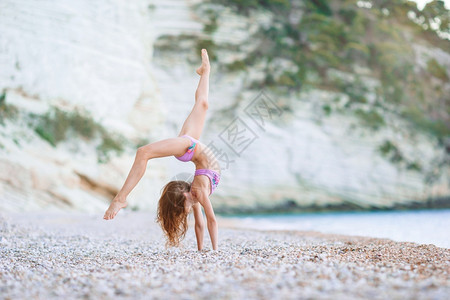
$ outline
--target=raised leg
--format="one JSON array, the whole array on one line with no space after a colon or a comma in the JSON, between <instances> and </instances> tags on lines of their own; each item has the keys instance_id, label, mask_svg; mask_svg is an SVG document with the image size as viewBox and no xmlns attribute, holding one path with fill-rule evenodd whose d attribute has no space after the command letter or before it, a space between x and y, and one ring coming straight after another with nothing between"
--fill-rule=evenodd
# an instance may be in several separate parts
<instances>
[{"instance_id":1,"label":"raised leg","mask_svg":"<svg viewBox=\"0 0 450 300\"><path fill-rule=\"evenodd\" d=\"M201 56L202 54L202 65L195 71L200 75L200 79L198 85L195 95L195 103L193 108L189 115L185 121L180 132L179 136L185 135L189 135L196 139L200 139L201 134L203 129L208 105L209 83L210 67L208 55L206 49L202 49Z\"/></svg>"}]
</instances>

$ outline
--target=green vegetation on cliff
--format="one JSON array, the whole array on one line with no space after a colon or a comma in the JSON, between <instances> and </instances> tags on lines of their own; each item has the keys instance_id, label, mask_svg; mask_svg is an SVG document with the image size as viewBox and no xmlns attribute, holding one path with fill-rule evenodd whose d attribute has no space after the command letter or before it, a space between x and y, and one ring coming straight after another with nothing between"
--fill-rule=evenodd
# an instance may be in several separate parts
<instances>
[{"instance_id":1,"label":"green vegetation on cliff","mask_svg":"<svg viewBox=\"0 0 450 300\"><path fill-rule=\"evenodd\" d=\"M71 134L88 140L92 140L95 138L100 138L100 143L97 147L97 153L99 162L105 162L109 159L110 154L114 152L118 154L122 153L124 149L123 145L124 141L123 137L111 135L105 128L95 121L89 114L81 112L77 110L67 112L57 108L54 108L42 116L35 115L31 116L37 121L34 130L39 136L53 146L55 146L60 142L66 140Z\"/></svg>"},{"instance_id":2,"label":"green vegetation on cliff","mask_svg":"<svg viewBox=\"0 0 450 300\"><path fill-rule=\"evenodd\" d=\"M6 98L6 91L3 91L0 95L0 125L3 125L5 119L9 119L14 118L17 114L17 110L14 106L6 104L5 100Z\"/></svg>"},{"instance_id":3,"label":"green vegetation on cliff","mask_svg":"<svg viewBox=\"0 0 450 300\"><path fill-rule=\"evenodd\" d=\"M449 84L449 76L446 69L433 58L428 59L425 69L415 65L417 60L414 45L419 44L440 48L448 52L450 41L438 36L444 34L450 35L450 14L441 1L431 1L422 11L418 10L414 2L402 0L386 1L367 1L345 0L338 1L316 0L306 0L301 2L285 0L253 0L249 1L235 0L210 0L215 5L230 7L235 13L250 17L255 11L267 13L273 18L269 26L260 25L258 30L248 41L256 45L244 60L236 61L226 66L228 71L241 71L256 65L265 65L266 72L265 79L253 82L249 87L256 88L267 87L290 92L297 92L311 88L317 88L344 93L350 98L347 108L354 110L356 115L361 117L362 123L375 130L385 124L383 117L375 108L382 108L386 111L392 111L409 121L414 128L436 137L441 145L450 137L449 98L444 91L436 87L436 79L442 84ZM289 60L296 67L283 69L276 77L271 70L279 68L276 64L277 59ZM354 75L352 79L343 80L329 75L330 69ZM369 88L364 81L368 78L378 80L379 86ZM368 93L375 94L375 101L367 102ZM214 16L211 22L216 25L208 29L217 28L217 16L208 13ZM369 106L372 111L360 109ZM331 107L326 106L328 115ZM438 110L446 113L432 113ZM243 52L238 47L237 52Z\"/></svg>"}]
</instances>

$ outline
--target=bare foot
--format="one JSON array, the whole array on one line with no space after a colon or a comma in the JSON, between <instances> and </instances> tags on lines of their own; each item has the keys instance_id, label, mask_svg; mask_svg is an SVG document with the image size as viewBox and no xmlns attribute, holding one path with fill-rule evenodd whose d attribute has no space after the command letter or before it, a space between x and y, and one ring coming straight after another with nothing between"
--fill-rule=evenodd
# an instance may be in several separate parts
<instances>
[{"instance_id":1,"label":"bare foot","mask_svg":"<svg viewBox=\"0 0 450 300\"><path fill-rule=\"evenodd\" d=\"M121 199L116 196L111 203L109 207L105 213L103 218L106 220L110 220L114 218L116 216L120 209L124 208L126 207L128 203L127 203L126 199Z\"/></svg>"},{"instance_id":2,"label":"bare foot","mask_svg":"<svg viewBox=\"0 0 450 300\"><path fill-rule=\"evenodd\" d=\"M202 75L206 72L210 73L209 72L210 70L210 66L208 54L206 49L202 49L201 53L202 59L202 63L200 67L196 70L197 74Z\"/></svg>"}]
</instances>

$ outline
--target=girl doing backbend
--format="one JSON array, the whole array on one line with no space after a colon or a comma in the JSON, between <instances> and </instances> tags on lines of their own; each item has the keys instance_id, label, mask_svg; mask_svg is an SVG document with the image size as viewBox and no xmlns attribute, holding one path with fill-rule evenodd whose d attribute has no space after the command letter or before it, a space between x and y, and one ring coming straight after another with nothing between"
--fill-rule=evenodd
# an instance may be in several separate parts
<instances>
[{"instance_id":1,"label":"girl doing backbend","mask_svg":"<svg viewBox=\"0 0 450 300\"><path fill-rule=\"evenodd\" d=\"M187 217L190 211L193 210L198 250L203 250L203 234L205 224L201 208L203 207L206 217L206 225L208 229L213 249L217 251L218 243L218 227L215 215L209 197L214 191L220 181L220 168L217 161L205 145L198 141L202 132L208 107L208 99L210 67L207 49L201 49L202 65L195 71L201 76L195 95L195 103L191 112L185 121L177 138L171 138L152 143L138 148L134 163L123 186L114 199L105 213L104 219L109 220L113 219L120 209L127 206L127 197L145 173L147 163L150 159L169 156L174 156L181 161L192 161L196 168L194 179L191 183L183 181L172 181L166 184L159 200L157 218L167 238L168 246L177 246L184 237L187 230Z\"/></svg>"}]
</instances>

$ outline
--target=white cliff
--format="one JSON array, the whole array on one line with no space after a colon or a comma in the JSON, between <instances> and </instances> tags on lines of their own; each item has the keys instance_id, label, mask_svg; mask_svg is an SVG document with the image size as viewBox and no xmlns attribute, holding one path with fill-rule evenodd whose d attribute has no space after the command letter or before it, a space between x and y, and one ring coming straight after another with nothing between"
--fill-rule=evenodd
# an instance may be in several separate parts
<instances>
[{"instance_id":1,"label":"white cliff","mask_svg":"<svg viewBox=\"0 0 450 300\"><path fill-rule=\"evenodd\" d=\"M28 124L27 113L44 114L53 106L69 111L79 108L86 110L109 131L120 133L133 143L143 138L152 141L177 135L192 105L198 78L194 71L198 60L194 41L176 38L183 35L203 35L204 19L197 8L198 1L38 1L4 1L0 5L0 89L5 91L6 103L20 109L19 117L5 120L0 127L0 203L6 210L69 209L102 212L121 186L133 162L135 146L127 145L124 154L113 157L108 163L98 163L94 142L72 137L54 147L40 138ZM210 111L202 141L206 144L211 142L233 161L228 167L224 161L222 180L211 201L222 209L284 206L286 202L306 206L318 206L348 204L363 207L390 207L396 204L420 202L449 195L449 168L441 168L439 179L429 185L424 178L445 154L431 137L408 130L406 125L393 115L384 116L388 125L375 132L359 126L355 116L346 114L343 108L345 96L333 105L342 113L326 116L321 108L322 99L337 96L326 91L313 90L297 95L283 95L270 90L264 92L281 111L259 127L246 113L245 109L261 91L245 89L245 84L262 74L258 69L229 73L213 66L210 93ZM155 211L160 190L165 183L178 173L194 171L194 165L181 163L171 157L150 162L145 176L130 196L130 207ZM215 43L244 44L253 29L254 22L270 23L270 15L256 14L250 19L225 11L218 18L218 28L212 36ZM254 140L238 155L226 145L226 130L235 117L239 117L255 134ZM393 140L408 160L420 162L426 171L422 172L400 168L374 150L386 138ZM227 63L241 59L222 49L218 49L218 62ZM450 54L440 53L440 62L450 63ZM171 45L163 44L170 35L175 37ZM427 50L420 47L422 55ZM287 104L292 109L283 110ZM250 43L243 48L252 48Z\"/></svg>"}]
</instances>

